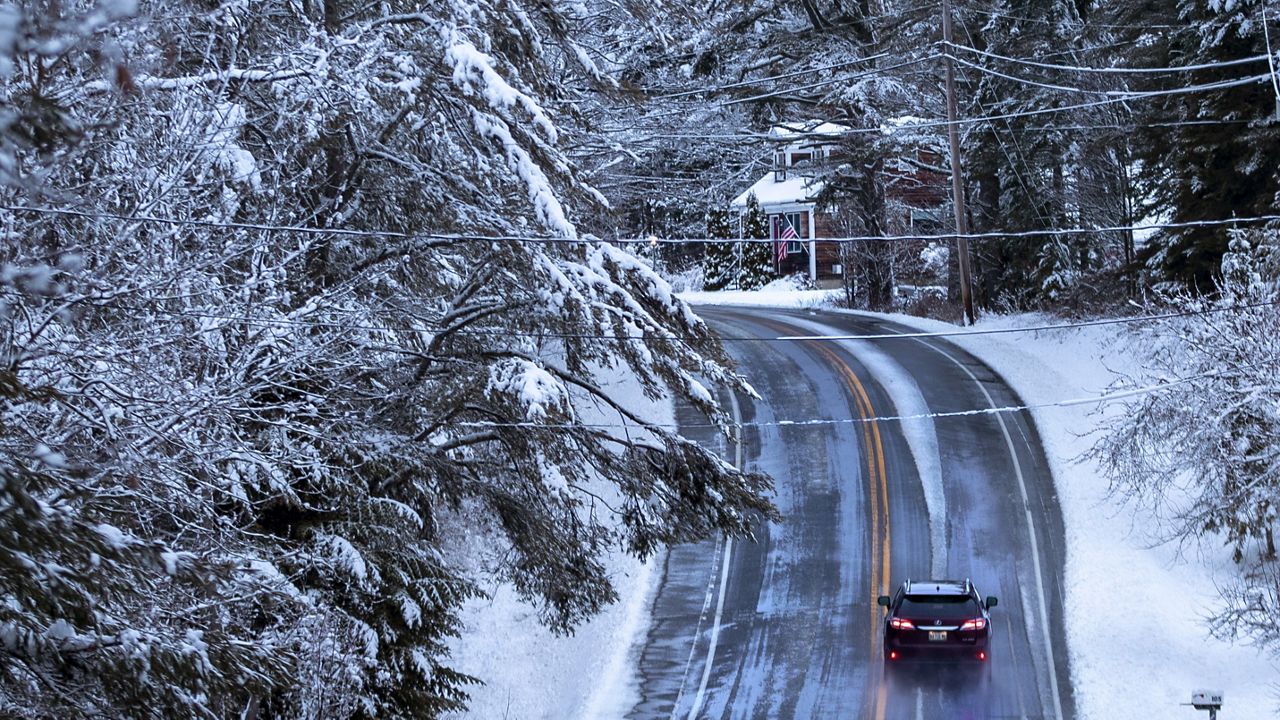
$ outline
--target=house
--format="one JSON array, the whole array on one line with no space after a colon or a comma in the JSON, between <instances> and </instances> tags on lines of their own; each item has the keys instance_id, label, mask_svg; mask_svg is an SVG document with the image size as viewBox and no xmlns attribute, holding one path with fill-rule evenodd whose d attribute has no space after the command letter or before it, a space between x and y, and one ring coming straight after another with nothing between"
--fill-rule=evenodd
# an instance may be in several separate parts
<instances>
[{"instance_id":1,"label":"house","mask_svg":"<svg viewBox=\"0 0 1280 720\"><path fill-rule=\"evenodd\" d=\"M742 217L750 195L754 193L767 216L771 239L775 241L775 266L779 275L806 273L814 283L840 279L843 275L838 242L822 242L822 238L842 237L836 218L829 212L817 210L817 199L826 187L817 170L838 155L839 139L851 128L822 120L774 125L769 134L777 145L773 158L773 169L731 201L730 210ZM933 169L940 165L938 153L918 148L912 153L914 161L895 157L885 164L887 173L886 194L899 207L905 208L903 220L906 227L918 232L933 232L941 228L948 179ZM788 227L794 230L796 237L783 243Z\"/></svg>"}]
</instances>

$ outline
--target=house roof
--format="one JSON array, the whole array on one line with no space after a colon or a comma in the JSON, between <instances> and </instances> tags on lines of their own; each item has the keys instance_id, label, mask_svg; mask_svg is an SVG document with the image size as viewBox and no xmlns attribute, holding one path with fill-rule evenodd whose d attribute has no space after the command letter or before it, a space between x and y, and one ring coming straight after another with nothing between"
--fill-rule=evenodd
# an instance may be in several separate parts
<instances>
[{"instance_id":1,"label":"house roof","mask_svg":"<svg viewBox=\"0 0 1280 720\"><path fill-rule=\"evenodd\" d=\"M780 181L775 179L775 173L771 171L730 202L730 208L745 208L748 196L754 192L762 207L773 205L812 202L825 186L824 181L794 173L788 173L786 179Z\"/></svg>"}]
</instances>

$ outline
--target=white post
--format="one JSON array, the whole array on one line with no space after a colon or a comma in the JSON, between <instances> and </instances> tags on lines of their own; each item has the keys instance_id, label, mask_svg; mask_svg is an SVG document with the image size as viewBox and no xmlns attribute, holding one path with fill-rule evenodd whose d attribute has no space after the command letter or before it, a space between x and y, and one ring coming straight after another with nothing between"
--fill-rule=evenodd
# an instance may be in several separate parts
<instances>
[{"instance_id":1,"label":"white post","mask_svg":"<svg viewBox=\"0 0 1280 720\"><path fill-rule=\"evenodd\" d=\"M810 241L809 246L809 272L812 283L816 286L817 282L816 240L816 230L815 207L811 206L808 211L809 226L808 233Z\"/></svg>"}]
</instances>

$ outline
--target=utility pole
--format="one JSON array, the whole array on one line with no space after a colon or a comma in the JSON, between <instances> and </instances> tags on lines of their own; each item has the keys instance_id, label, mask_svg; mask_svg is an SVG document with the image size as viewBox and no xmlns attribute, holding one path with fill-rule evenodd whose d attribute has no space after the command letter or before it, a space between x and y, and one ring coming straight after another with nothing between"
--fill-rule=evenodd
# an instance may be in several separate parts
<instances>
[{"instance_id":1,"label":"utility pole","mask_svg":"<svg viewBox=\"0 0 1280 720\"><path fill-rule=\"evenodd\" d=\"M942 6L944 43L945 79L953 197L961 297L966 325L974 325L975 315L971 290L970 261L968 249L968 233L959 146L953 60L951 54L953 39L951 1L943 0Z\"/></svg>"}]
</instances>

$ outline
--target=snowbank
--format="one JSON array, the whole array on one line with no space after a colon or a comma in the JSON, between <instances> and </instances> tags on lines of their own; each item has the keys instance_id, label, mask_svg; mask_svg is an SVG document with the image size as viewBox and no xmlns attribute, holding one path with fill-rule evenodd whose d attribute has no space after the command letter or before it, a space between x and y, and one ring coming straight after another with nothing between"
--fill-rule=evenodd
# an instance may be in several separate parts
<instances>
[{"instance_id":1,"label":"snowbank","mask_svg":"<svg viewBox=\"0 0 1280 720\"><path fill-rule=\"evenodd\" d=\"M843 295L843 290L803 290L797 288L797 279L793 276L778 279L758 290L744 291L711 291L678 293L681 299L693 305L726 305L816 308L830 306Z\"/></svg>"},{"instance_id":2,"label":"snowbank","mask_svg":"<svg viewBox=\"0 0 1280 720\"><path fill-rule=\"evenodd\" d=\"M492 599L472 601L462 611L463 637L451 643L453 668L484 680L485 686L470 688L471 702L467 712L446 717L485 720L555 720L621 718L639 702L639 684L634 674L648 629L653 596L660 581L663 557L659 555L644 562L618 551L605 561L620 599L567 637L557 636L539 623L535 608L521 602L509 584L485 587ZM674 410L670 400L655 402L645 398L635 378L615 371L611 376L600 372L599 384L639 416L653 423L674 424ZM474 534L471 547L456 548L458 554L471 556L468 562L481 563L487 546L480 534ZM580 407L583 423L616 423L616 414L605 415L589 407Z\"/></svg>"}]
</instances>

